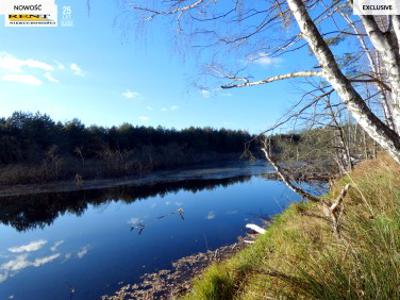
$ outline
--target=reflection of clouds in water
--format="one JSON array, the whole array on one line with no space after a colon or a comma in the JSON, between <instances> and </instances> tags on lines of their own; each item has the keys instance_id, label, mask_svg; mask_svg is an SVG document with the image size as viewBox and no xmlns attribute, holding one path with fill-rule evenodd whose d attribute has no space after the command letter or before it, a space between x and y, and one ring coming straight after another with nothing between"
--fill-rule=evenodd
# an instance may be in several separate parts
<instances>
[{"instance_id":1,"label":"reflection of clouds in water","mask_svg":"<svg viewBox=\"0 0 400 300\"><path fill-rule=\"evenodd\" d=\"M133 217L135 218L131 218L128 222L128 225L133 226L135 226L141 223L143 221L139 218Z\"/></svg>"},{"instance_id":2,"label":"reflection of clouds in water","mask_svg":"<svg viewBox=\"0 0 400 300\"><path fill-rule=\"evenodd\" d=\"M32 267L40 267L52 262L63 255L61 253L53 253L57 251L58 247L64 244L64 240L56 241L49 249L53 252L51 255L39 257L34 259L29 259L30 252L36 251L42 248L48 242L44 240L38 240L25 245L20 246L16 247L12 247L8 249L11 253L18 254L11 259L0 265L0 283L5 282L9 278L15 276L19 272L27 268ZM90 249L90 244L83 246L76 253L76 258L81 259L87 255ZM63 263L72 258L73 253L69 252L62 256L64 259L61 263Z\"/></svg>"},{"instance_id":3,"label":"reflection of clouds in water","mask_svg":"<svg viewBox=\"0 0 400 300\"><path fill-rule=\"evenodd\" d=\"M72 253L69 252L65 254L64 257L63 261L60 263L65 263L67 261L72 257Z\"/></svg>"},{"instance_id":4,"label":"reflection of clouds in water","mask_svg":"<svg viewBox=\"0 0 400 300\"><path fill-rule=\"evenodd\" d=\"M205 217L209 220L211 220L215 218L215 214L214 211L209 211L207 217Z\"/></svg>"},{"instance_id":5,"label":"reflection of clouds in water","mask_svg":"<svg viewBox=\"0 0 400 300\"><path fill-rule=\"evenodd\" d=\"M28 260L28 254L24 254L16 256L15 258L1 265L0 268L4 273L0 273L0 283L6 281L8 277L14 276L17 272L29 267L40 267L57 259L60 255L60 252L55 254L51 255L34 259L33 261Z\"/></svg>"},{"instance_id":6,"label":"reflection of clouds in water","mask_svg":"<svg viewBox=\"0 0 400 300\"><path fill-rule=\"evenodd\" d=\"M56 241L50 249L52 252L58 251L57 250L57 248L64 243L64 240L59 240L61 241Z\"/></svg>"},{"instance_id":7,"label":"reflection of clouds in water","mask_svg":"<svg viewBox=\"0 0 400 300\"><path fill-rule=\"evenodd\" d=\"M150 206L150 208L155 208L157 205L157 203L152 203Z\"/></svg>"},{"instance_id":8,"label":"reflection of clouds in water","mask_svg":"<svg viewBox=\"0 0 400 300\"><path fill-rule=\"evenodd\" d=\"M228 211L227 210L226 215L233 215L238 213L238 210L230 210L232 211Z\"/></svg>"},{"instance_id":9,"label":"reflection of clouds in water","mask_svg":"<svg viewBox=\"0 0 400 300\"><path fill-rule=\"evenodd\" d=\"M7 280L8 276L8 274L7 273L1 274L0 272L0 283L1 283Z\"/></svg>"},{"instance_id":10,"label":"reflection of clouds in water","mask_svg":"<svg viewBox=\"0 0 400 300\"><path fill-rule=\"evenodd\" d=\"M173 203L177 206L182 206L183 204L184 203L180 202L177 201Z\"/></svg>"},{"instance_id":11,"label":"reflection of clouds in water","mask_svg":"<svg viewBox=\"0 0 400 300\"><path fill-rule=\"evenodd\" d=\"M1 265L0 269L8 271L18 271L27 267L31 265L27 259L27 254L22 254L24 255L19 255L14 259L7 262Z\"/></svg>"},{"instance_id":12,"label":"reflection of clouds in water","mask_svg":"<svg viewBox=\"0 0 400 300\"><path fill-rule=\"evenodd\" d=\"M55 254L39 258L34 259L36 260L31 261L27 260L28 256L27 254L19 255L16 258L5 263L0 266L0 269L8 271L18 271L31 266L35 267L39 267L50 262L51 262L56 259L60 256L60 252Z\"/></svg>"},{"instance_id":13,"label":"reflection of clouds in water","mask_svg":"<svg viewBox=\"0 0 400 300\"><path fill-rule=\"evenodd\" d=\"M17 253L30 252L36 251L42 248L47 242L48 241L43 240L39 240L37 241L33 241L28 244L19 246L12 247L7 250L11 252L13 253Z\"/></svg>"},{"instance_id":14,"label":"reflection of clouds in water","mask_svg":"<svg viewBox=\"0 0 400 300\"><path fill-rule=\"evenodd\" d=\"M43 265L53 261L59 257L60 255L60 253L56 253L56 254L40 258L34 260L32 264L33 266L38 267L42 266Z\"/></svg>"},{"instance_id":15,"label":"reflection of clouds in water","mask_svg":"<svg viewBox=\"0 0 400 300\"><path fill-rule=\"evenodd\" d=\"M171 204L171 202L169 201L167 201L166 200L165 205L167 205L167 206Z\"/></svg>"},{"instance_id":16,"label":"reflection of clouds in water","mask_svg":"<svg viewBox=\"0 0 400 300\"><path fill-rule=\"evenodd\" d=\"M86 245L82 247L81 247L77 254L77 256L80 260L81 259L85 256L86 256L90 248L90 245Z\"/></svg>"}]
</instances>

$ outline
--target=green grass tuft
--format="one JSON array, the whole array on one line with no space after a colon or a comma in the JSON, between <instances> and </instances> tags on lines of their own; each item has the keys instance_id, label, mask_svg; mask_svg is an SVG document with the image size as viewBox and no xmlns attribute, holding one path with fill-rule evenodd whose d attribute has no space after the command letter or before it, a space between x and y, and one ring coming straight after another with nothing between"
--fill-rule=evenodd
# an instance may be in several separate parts
<instances>
[{"instance_id":1,"label":"green grass tuft","mask_svg":"<svg viewBox=\"0 0 400 300\"><path fill-rule=\"evenodd\" d=\"M352 174L340 180L326 196L327 199L335 197L346 183L352 183L352 187L344 202L345 206L344 214L341 219L341 239L336 238L332 233L330 224L324 218L320 208L312 203L293 204L284 212L276 217L266 233L258 238L255 243L227 260L213 265L206 269L202 275L195 280L192 291L182 299L188 300L215 299L215 300L240 299L248 300L253 299L400 299L400 167L386 157L381 157L377 160L365 161L356 167Z\"/></svg>"}]
</instances>

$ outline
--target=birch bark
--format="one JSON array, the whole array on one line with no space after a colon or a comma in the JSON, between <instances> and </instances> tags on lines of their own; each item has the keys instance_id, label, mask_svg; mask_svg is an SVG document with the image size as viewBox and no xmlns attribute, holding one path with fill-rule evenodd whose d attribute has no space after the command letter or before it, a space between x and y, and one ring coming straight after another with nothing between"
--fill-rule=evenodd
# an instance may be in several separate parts
<instances>
[{"instance_id":1,"label":"birch bark","mask_svg":"<svg viewBox=\"0 0 400 300\"><path fill-rule=\"evenodd\" d=\"M367 133L400 164L400 139L396 132L391 129L385 124L371 111L362 98L342 72L339 67L330 49L322 37L316 26L308 13L306 8L302 0L287 0L290 9L297 22L303 36L308 43L310 47L320 64L324 73L324 77L329 81L354 118Z\"/></svg>"}]
</instances>

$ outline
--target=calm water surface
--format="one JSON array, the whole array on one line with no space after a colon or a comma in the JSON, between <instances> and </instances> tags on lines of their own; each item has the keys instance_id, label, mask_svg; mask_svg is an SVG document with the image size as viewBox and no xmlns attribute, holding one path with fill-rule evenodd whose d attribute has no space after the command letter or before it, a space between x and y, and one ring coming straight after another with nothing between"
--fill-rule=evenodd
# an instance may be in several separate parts
<instances>
[{"instance_id":1,"label":"calm water surface","mask_svg":"<svg viewBox=\"0 0 400 300\"><path fill-rule=\"evenodd\" d=\"M136 282L145 273L169 267L172 261L185 256L235 242L238 236L244 234L244 225L249 222L260 223L264 219L280 212L292 202L300 199L281 183L256 176L247 175L224 179L188 180L166 184L156 184L139 187L127 187L107 190L45 195L0 199L0 299L32 299L36 300L73 299L98 299L102 295L112 293L123 284Z\"/></svg>"}]
</instances>

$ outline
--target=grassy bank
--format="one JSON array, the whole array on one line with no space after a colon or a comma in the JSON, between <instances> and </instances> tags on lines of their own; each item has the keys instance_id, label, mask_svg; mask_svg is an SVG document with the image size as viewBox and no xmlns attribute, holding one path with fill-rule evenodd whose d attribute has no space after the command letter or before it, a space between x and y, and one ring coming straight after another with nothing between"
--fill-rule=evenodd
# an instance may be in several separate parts
<instances>
[{"instance_id":1,"label":"grassy bank","mask_svg":"<svg viewBox=\"0 0 400 300\"><path fill-rule=\"evenodd\" d=\"M315 204L303 203L293 205L281 215L277 216L265 234L259 237L255 243L224 262L212 265L195 281L192 291L184 299L337 299L400 299L400 168L387 157L381 157L377 160L361 162L349 176L338 181L326 197L330 198L336 195L347 182L352 182L352 187L344 202L345 206L344 214L341 219L341 239L336 238L332 233L330 225L324 218L320 210Z\"/></svg>"}]
</instances>

